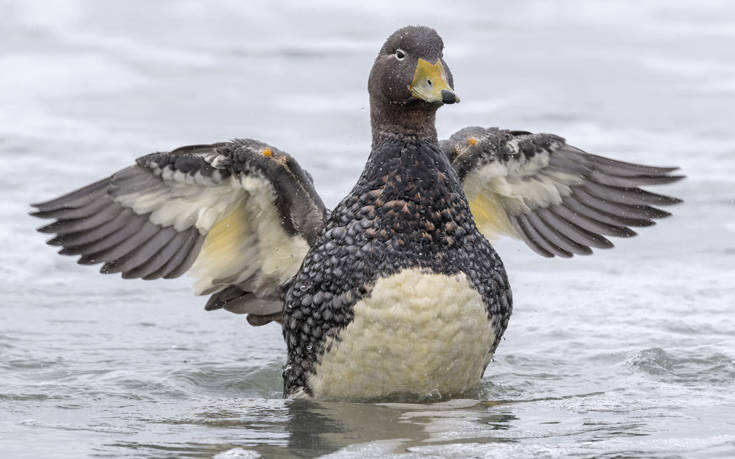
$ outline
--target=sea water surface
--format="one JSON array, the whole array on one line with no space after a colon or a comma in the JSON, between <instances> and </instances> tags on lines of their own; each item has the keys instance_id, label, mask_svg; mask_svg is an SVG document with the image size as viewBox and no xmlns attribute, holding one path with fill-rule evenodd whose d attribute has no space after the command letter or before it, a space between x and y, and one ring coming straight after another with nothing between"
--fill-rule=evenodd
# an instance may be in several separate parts
<instances>
[{"instance_id":1,"label":"sea water surface","mask_svg":"<svg viewBox=\"0 0 735 459\"><path fill-rule=\"evenodd\" d=\"M735 4L727 1L616 1L413 2L121 1L0 1L0 456L4 458L70 457L221 457L735 457ZM480 387L460 398L416 404L289 401L281 399L281 370L286 352L278 325L250 328L240 316L202 310L205 299L192 296L189 281L125 281L55 254L35 228L42 223L28 216L29 203L49 199L112 173L148 152L239 137L255 137L292 153L314 176L317 188L330 207L349 191L365 163L370 143L366 80L373 58L386 36L401 25L427 23L440 31L462 104L441 108L437 119L441 137L469 124L558 133L587 151L629 161L682 168L687 180L656 190L685 198L672 217L609 250L571 260L541 259L519 242L502 239L495 244L508 269L515 300L514 316Z\"/></svg>"}]
</instances>

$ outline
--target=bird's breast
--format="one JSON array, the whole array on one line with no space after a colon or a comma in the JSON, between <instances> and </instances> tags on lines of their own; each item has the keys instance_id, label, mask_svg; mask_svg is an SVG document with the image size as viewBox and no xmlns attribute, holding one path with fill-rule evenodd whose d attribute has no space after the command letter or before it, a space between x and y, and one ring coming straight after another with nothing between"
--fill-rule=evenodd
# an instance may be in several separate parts
<instances>
[{"instance_id":1,"label":"bird's breast","mask_svg":"<svg viewBox=\"0 0 735 459\"><path fill-rule=\"evenodd\" d=\"M447 275L431 273L415 267L377 280L370 294L354 305L354 320L333 338L325 343L325 350L308 382L314 396L322 398L353 399L375 399L397 394L432 395L437 393L444 395L465 391L479 383L483 373L492 356L491 351L496 338L480 294L472 288L464 274Z\"/></svg>"}]
</instances>

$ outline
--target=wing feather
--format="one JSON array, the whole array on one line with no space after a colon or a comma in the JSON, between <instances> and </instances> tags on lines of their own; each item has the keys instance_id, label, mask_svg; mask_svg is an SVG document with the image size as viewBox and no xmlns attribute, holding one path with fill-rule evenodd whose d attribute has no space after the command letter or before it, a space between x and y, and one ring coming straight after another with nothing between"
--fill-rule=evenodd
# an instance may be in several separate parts
<instances>
[{"instance_id":1,"label":"wing feather","mask_svg":"<svg viewBox=\"0 0 735 459\"><path fill-rule=\"evenodd\" d=\"M110 221L119 215L123 209L115 206L107 206L102 209L93 215L75 219L65 220L61 220L38 229L38 231L45 233L55 233L58 235L65 235L73 233L77 233L90 230Z\"/></svg>"},{"instance_id":2,"label":"wing feather","mask_svg":"<svg viewBox=\"0 0 735 459\"><path fill-rule=\"evenodd\" d=\"M191 253L199 253L193 250L194 244L203 239L199 236L198 232L191 231L182 233L163 250L171 253L156 270L148 270L140 273L139 277L145 280L150 280L164 278L171 273L179 266L187 255ZM162 260L166 257L161 254L160 259ZM190 266L187 266L185 270Z\"/></svg>"},{"instance_id":3,"label":"wing feather","mask_svg":"<svg viewBox=\"0 0 735 459\"><path fill-rule=\"evenodd\" d=\"M31 214L43 218L49 218L40 213L49 211L82 207L100 197L106 195L110 180L111 179L107 178L91 184L55 199L42 203L32 204L38 211Z\"/></svg>"},{"instance_id":4,"label":"wing feather","mask_svg":"<svg viewBox=\"0 0 735 459\"><path fill-rule=\"evenodd\" d=\"M660 205L671 205L681 203L680 199L665 196L649 192L636 188L631 188L615 187L599 184L592 181L588 181L582 187L586 192L603 200L618 203L632 205L645 205L649 204Z\"/></svg>"},{"instance_id":5,"label":"wing feather","mask_svg":"<svg viewBox=\"0 0 735 459\"><path fill-rule=\"evenodd\" d=\"M566 237L545 221L540 216L537 212L531 212L525 216L531 225L551 244L555 247L562 249L565 253L585 255L591 253L591 249L588 247L577 243Z\"/></svg>"},{"instance_id":6,"label":"wing feather","mask_svg":"<svg viewBox=\"0 0 735 459\"><path fill-rule=\"evenodd\" d=\"M594 212L590 213L590 210L581 204L574 201L572 197L568 197L565 201L565 205L557 205L549 207L553 213L563 218L567 221L596 234L613 236L618 237L631 237L637 235L634 231L624 226L619 226L603 222L594 218Z\"/></svg>"},{"instance_id":7,"label":"wing feather","mask_svg":"<svg viewBox=\"0 0 735 459\"><path fill-rule=\"evenodd\" d=\"M560 233L569 239L584 246L600 248L610 248L614 245L610 241L601 235L592 232L578 226L571 222L564 219L553 212L552 207L540 209L536 212L542 220L549 226L556 229Z\"/></svg>"},{"instance_id":8,"label":"wing feather","mask_svg":"<svg viewBox=\"0 0 735 459\"><path fill-rule=\"evenodd\" d=\"M573 254L569 252L551 242L539 232L539 230L529 221L529 214L521 214L516 217L524 234L537 245L541 247L546 252L550 254L550 256L556 255L565 258L569 258Z\"/></svg>"},{"instance_id":9,"label":"wing feather","mask_svg":"<svg viewBox=\"0 0 735 459\"><path fill-rule=\"evenodd\" d=\"M173 237L152 256L148 256L142 263L134 268L127 270L123 276L126 278L142 278L148 280L152 279L149 276L163 267L177 252L181 250L183 245L189 236L189 232L181 232L175 231Z\"/></svg>"},{"instance_id":10,"label":"wing feather","mask_svg":"<svg viewBox=\"0 0 735 459\"><path fill-rule=\"evenodd\" d=\"M659 176L653 175L623 176L611 175L605 174L598 170L592 170L589 177L594 182L615 187L635 187L649 185L661 185L676 182L684 177L680 175L667 175Z\"/></svg>"},{"instance_id":11,"label":"wing feather","mask_svg":"<svg viewBox=\"0 0 735 459\"><path fill-rule=\"evenodd\" d=\"M522 240L535 252L544 257L550 258L554 256L554 252L545 248L547 244L546 241L539 237L535 230L531 231L526 229L525 224L521 220L524 216L521 214L510 217L510 221L518 237Z\"/></svg>"},{"instance_id":12,"label":"wing feather","mask_svg":"<svg viewBox=\"0 0 735 459\"><path fill-rule=\"evenodd\" d=\"M91 244L103 239L109 240L112 235L130 224L130 220L133 214L132 209L125 209L113 219L97 227L87 231L83 231L60 236L52 239L48 242L51 245L62 245L68 250L74 249L79 251L67 253L71 254L79 254L90 251Z\"/></svg>"},{"instance_id":13,"label":"wing feather","mask_svg":"<svg viewBox=\"0 0 735 459\"><path fill-rule=\"evenodd\" d=\"M268 322L281 306L281 288L297 271L309 246L320 234L326 211L309 175L289 155L261 142L250 140L237 140L227 143L183 147L168 153L155 153L139 158L135 165L121 170L109 177L50 201L34 204L37 210L31 215L56 220L38 231L55 234L48 244L61 246L60 254L80 255L79 264L102 264L102 273L121 273L123 278L175 278L186 272L194 273L196 289L199 294L215 294L222 291L239 292L239 296L228 298L229 309L242 313L252 313L254 322Z\"/></svg>"},{"instance_id":14,"label":"wing feather","mask_svg":"<svg viewBox=\"0 0 735 459\"><path fill-rule=\"evenodd\" d=\"M167 227L162 229L158 229L148 240L141 244L137 245L134 249L124 256L110 263L111 267L107 269L107 273L118 272L123 273L124 278L134 277L130 275L133 270L150 260L154 259L156 254L170 242L178 233L173 227Z\"/></svg>"},{"instance_id":15,"label":"wing feather","mask_svg":"<svg viewBox=\"0 0 735 459\"><path fill-rule=\"evenodd\" d=\"M143 218L132 218L133 213L127 211L119 214L125 218L125 225L114 232L87 245L77 247L73 247L73 251L68 254L80 254L84 255L78 261L79 264L94 264L115 260L114 256L106 255L116 247L124 243L129 239L141 233L142 228L149 223Z\"/></svg>"},{"instance_id":16,"label":"wing feather","mask_svg":"<svg viewBox=\"0 0 735 459\"><path fill-rule=\"evenodd\" d=\"M108 249L93 254L99 260L106 261L101 269L101 273L108 274L119 272L115 268L126 259L126 256L144 244L163 229L146 221L142 228L120 243Z\"/></svg>"},{"instance_id":17,"label":"wing feather","mask_svg":"<svg viewBox=\"0 0 735 459\"><path fill-rule=\"evenodd\" d=\"M171 279L179 277L189 270L194 263L198 256L203 243L204 243L204 238L200 237L196 237L192 243L188 245L189 251L182 254L180 252L177 256L181 255L180 263L174 267L162 277L166 279ZM176 257L171 261L179 261Z\"/></svg>"},{"instance_id":18,"label":"wing feather","mask_svg":"<svg viewBox=\"0 0 735 459\"><path fill-rule=\"evenodd\" d=\"M597 169L603 173L627 177L633 177L643 175L647 175L664 176L679 169L678 167L657 167L637 164L620 161L584 152L577 150L581 153L593 163Z\"/></svg>"},{"instance_id":19,"label":"wing feather","mask_svg":"<svg viewBox=\"0 0 735 459\"><path fill-rule=\"evenodd\" d=\"M653 225L656 223L643 216L640 216L635 207L614 202L589 194L582 187L574 190L571 196L575 198L583 204L598 211L595 217L612 224L621 224L625 226L643 227Z\"/></svg>"},{"instance_id":20,"label":"wing feather","mask_svg":"<svg viewBox=\"0 0 735 459\"><path fill-rule=\"evenodd\" d=\"M630 237L636 234L630 227L643 227L655 224L654 220L671 216L668 212L657 207L681 203L680 199L642 190L640 186L668 184L681 180L684 176L671 174L678 168L648 166L624 162L590 154L568 144L559 136L490 128L470 127L459 131L439 144L450 159L461 181L477 226L487 238L499 233L522 239L532 249L543 256L567 256L592 254L592 248L610 248L614 245L604 236Z\"/></svg>"}]
</instances>

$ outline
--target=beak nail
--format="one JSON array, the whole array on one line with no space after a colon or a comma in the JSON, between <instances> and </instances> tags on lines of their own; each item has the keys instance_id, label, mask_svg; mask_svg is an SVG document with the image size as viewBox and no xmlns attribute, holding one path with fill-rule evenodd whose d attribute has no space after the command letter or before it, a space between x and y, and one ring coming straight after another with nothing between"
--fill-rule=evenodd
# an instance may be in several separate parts
<instances>
[{"instance_id":1,"label":"beak nail","mask_svg":"<svg viewBox=\"0 0 735 459\"><path fill-rule=\"evenodd\" d=\"M456 96L456 94L451 91L447 90L442 90L441 93L442 101L444 104L448 104L459 103L460 99Z\"/></svg>"}]
</instances>

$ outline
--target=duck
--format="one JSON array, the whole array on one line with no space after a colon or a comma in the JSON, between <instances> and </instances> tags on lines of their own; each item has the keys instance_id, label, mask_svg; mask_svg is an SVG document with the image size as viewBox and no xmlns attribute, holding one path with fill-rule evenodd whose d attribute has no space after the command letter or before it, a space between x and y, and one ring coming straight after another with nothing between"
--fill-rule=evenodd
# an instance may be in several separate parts
<instances>
[{"instance_id":1,"label":"duck","mask_svg":"<svg viewBox=\"0 0 735 459\"><path fill-rule=\"evenodd\" d=\"M280 324L288 353L283 369L284 397L356 400L459 395L479 385L508 325L514 304L506 270L490 241L502 235L519 239L540 256L568 258L614 247L608 237L628 238L636 234L632 228L650 226L671 213L659 208L682 200L644 190L641 186L672 183L683 178L674 167L659 167L623 162L585 152L556 135L471 125L439 141L434 121L439 107L460 103L439 33L427 26L405 26L389 36L377 54L368 81L372 146L364 168L353 189L331 210L326 208L309 173L289 154L263 141L248 139L189 146L142 156L131 166L59 198L35 204L33 216L53 220L38 231L55 235L47 244L60 247L59 254L77 256L79 265L102 264L100 272L147 280L191 275L197 295L210 295L204 309L244 314L251 325Z\"/></svg>"}]
</instances>

